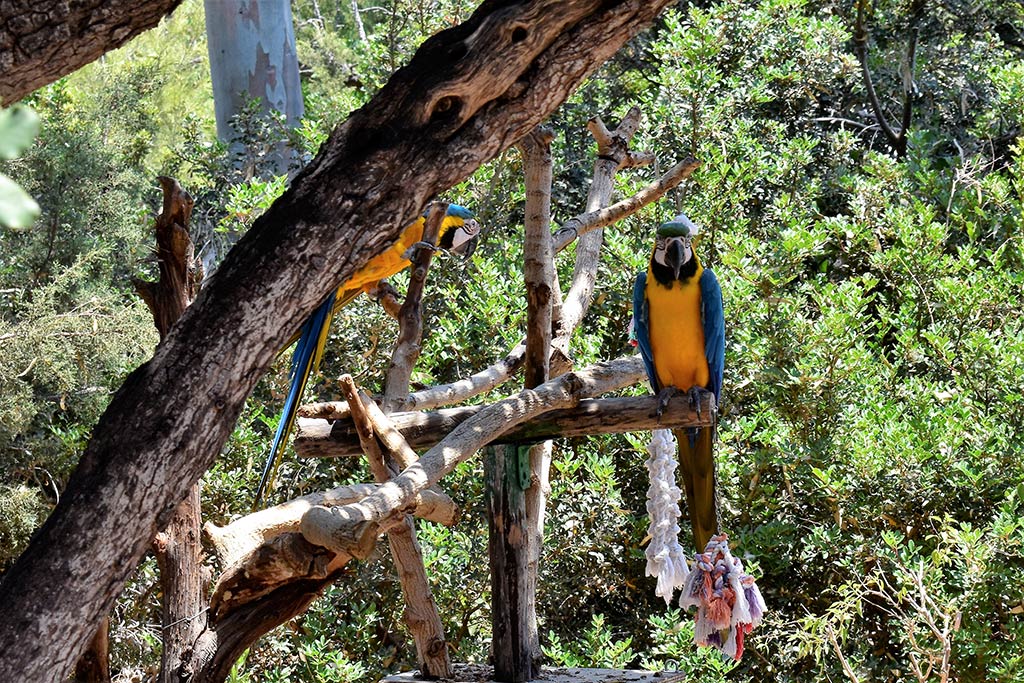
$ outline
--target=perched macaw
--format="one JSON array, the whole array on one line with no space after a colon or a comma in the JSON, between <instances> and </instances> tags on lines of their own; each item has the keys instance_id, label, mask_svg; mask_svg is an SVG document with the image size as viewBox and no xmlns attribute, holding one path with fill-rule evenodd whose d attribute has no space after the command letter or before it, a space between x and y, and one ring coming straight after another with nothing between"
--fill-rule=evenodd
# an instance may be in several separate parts
<instances>
[{"instance_id":1,"label":"perched macaw","mask_svg":"<svg viewBox=\"0 0 1024 683\"><path fill-rule=\"evenodd\" d=\"M297 340L291 364L291 383L271 449L266 461L256 496L256 505L260 502L276 472L287 440L293 428L297 409L310 375L319 367L328 335L331 320L334 314L362 292L373 290L382 279L392 276L410 265L410 250L422 244L426 213L406 228L393 246L370 261L328 296L306 321L296 336L287 345ZM450 203L439 230L438 247L458 253L464 252L479 232L479 227L470 209Z\"/></svg>"},{"instance_id":2,"label":"perched macaw","mask_svg":"<svg viewBox=\"0 0 1024 683\"><path fill-rule=\"evenodd\" d=\"M658 227L655 245L647 271L637 274L633 292L634 332L650 383L659 398L659 413L675 392L687 392L699 408L699 394L703 389L714 393L716 407L720 396L724 367L724 316L721 290L713 271L703 268L691 244L699 228L683 214ZM715 431L714 427L676 429L680 467L697 551L702 552L711 536L718 533L717 508L713 454Z\"/></svg>"}]
</instances>

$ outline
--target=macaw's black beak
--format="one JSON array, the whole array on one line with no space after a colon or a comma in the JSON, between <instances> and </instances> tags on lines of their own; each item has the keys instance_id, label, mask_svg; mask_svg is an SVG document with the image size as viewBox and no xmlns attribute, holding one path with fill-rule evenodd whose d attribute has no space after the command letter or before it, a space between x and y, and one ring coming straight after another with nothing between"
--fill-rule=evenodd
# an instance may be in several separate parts
<instances>
[{"instance_id":1,"label":"macaw's black beak","mask_svg":"<svg viewBox=\"0 0 1024 683\"><path fill-rule=\"evenodd\" d=\"M674 238L669 240L666 251L666 263L673 271L674 279L678 280L680 275L681 269L685 262L685 250L681 238Z\"/></svg>"}]
</instances>

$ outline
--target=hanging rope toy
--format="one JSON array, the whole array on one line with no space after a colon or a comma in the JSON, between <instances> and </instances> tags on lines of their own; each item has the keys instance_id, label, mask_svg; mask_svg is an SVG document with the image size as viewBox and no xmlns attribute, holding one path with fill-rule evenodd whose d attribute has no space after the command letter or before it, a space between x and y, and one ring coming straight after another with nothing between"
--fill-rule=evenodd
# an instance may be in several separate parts
<instances>
[{"instance_id":1,"label":"hanging rope toy","mask_svg":"<svg viewBox=\"0 0 1024 683\"><path fill-rule=\"evenodd\" d=\"M741 561L731 555L727 534L712 536L703 553L696 554L693 568L683 588L679 603L682 608L693 606L697 608L695 616L695 641L698 645L714 647L736 660L742 658L744 637L760 624L766 606L753 578L745 573Z\"/></svg>"},{"instance_id":2,"label":"hanging rope toy","mask_svg":"<svg viewBox=\"0 0 1024 683\"><path fill-rule=\"evenodd\" d=\"M690 574L684 550L678 540L680 529L678 522L680 515L679 503L681 491L677 485L675 473L677 465L675 440L671 430L654 430L648 449L650 456L646 462L650 477L650 484L647 497L647 509L650 521L648 533L651 539L646 550L647 563L646 574L657 578L656 594L665 599L666 605L671 604L675 588L683 586Z\"/></svg>"}]
</instances>

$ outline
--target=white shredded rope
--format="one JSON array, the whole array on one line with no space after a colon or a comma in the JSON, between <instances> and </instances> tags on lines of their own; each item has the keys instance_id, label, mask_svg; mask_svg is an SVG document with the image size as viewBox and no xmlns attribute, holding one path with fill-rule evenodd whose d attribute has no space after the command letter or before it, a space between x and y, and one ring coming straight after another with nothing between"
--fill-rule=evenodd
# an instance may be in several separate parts
<instances>
[{"instance_id":1,"label":"white shredded rope","mask_svg":"<svg viewBox=\"0 0 1024 683\"><path fill-rule=\"evenodd\" d=\"M677 587L682 587L690 573L685 553L678 539L680 531L678 520L681 515L679 504L681 490L676 484L675 470L677 466L676 443L671 430L662 429L652 431L652 439L648 447L650 456L646 462L650 477L650 484L647 497L647 507L650 523L648 534L651 538L646 551L647 562L646 574L657 578L656 594L664 599L667 605L671 604L674 591Z\"/></svg>"}]
</instances>

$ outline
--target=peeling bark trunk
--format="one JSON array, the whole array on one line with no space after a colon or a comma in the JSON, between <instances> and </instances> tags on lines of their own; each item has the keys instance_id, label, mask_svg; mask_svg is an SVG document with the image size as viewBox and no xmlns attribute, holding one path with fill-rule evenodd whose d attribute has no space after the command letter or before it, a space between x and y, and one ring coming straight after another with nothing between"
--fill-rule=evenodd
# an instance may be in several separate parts
<instances>
[{"instance_id":1,"label":"peeling bark trunk","mask_svg":"<svg viewBox=\"0 0 1024 683\"><path fill-rule=\"evenodd\" d=\"M244 146L233 142L239 133L232 124L232 119L244 110L249 99L259 99L261 112L277 111L284 115L287 127L294 128L303 116L303 103L290 2L286 0L204 0L208 48L218 137L239 150ZM286 144L281 143L270 155L276 173L285 173L288 169L292 155Z\"/></svg>"},{"instance_id":2,"label":"peeling bark trunk","mask_svg":"<svg viewBox=\"0 0 1024 683\"><path fill-rule=\"evenodd\" d=\"M465 23L433 36L372 100L332 133L315 159L234 248L149 361L128 377L101 419L60 502L0 586L0 680L63 681L154 536L219 452L252 389L284 344L330 290L392 244L432 196L458 182L527 133L565 99L575 86L658 14L670 0L574 0L510 3L488 0ZM398 477L369 498L381 504L402 477ZM403 503L417 492L400 486Z\"/></svg>"},{"instance_id":3,"label":"peeling bark trunk","mask_svg":"<svg viewBox=\"0 0 1024 683\"><path fill-rule=\"evenodd\" d=\"M81 0L74 2L67 0L10 0L3 3L3 10L0 14L0 96L0 106L5 106L75 70L93 61L106 52L119 47L138 34L155 26L180 4L182 0Z\"/></svg>"}]
</instances>

